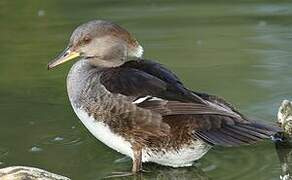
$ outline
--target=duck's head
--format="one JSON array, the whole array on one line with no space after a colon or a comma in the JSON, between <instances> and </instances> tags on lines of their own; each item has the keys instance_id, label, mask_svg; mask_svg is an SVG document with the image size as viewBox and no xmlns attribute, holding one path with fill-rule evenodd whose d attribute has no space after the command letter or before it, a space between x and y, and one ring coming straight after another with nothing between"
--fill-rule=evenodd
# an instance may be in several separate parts
<instances>
[{"instance_id":1,"label":"duck's head","mask_svg":"<svg viewBox=\"0 0 292 180\"><path fill-rule=\"evenodd\" d=\"M113 67L118 66L122 64L130 57L134 57L138 58L142 56L143 52L143 48L139 44L137 40L126 30L118 25L107 21L98 20L94 20L81 25L75 29L71 36L69 43L66 49L55 59L48 63L48 69L52 69L58 65L78 57L88 60L91 64L95 66L108 67Z\"/></svg>"}]
</instances>

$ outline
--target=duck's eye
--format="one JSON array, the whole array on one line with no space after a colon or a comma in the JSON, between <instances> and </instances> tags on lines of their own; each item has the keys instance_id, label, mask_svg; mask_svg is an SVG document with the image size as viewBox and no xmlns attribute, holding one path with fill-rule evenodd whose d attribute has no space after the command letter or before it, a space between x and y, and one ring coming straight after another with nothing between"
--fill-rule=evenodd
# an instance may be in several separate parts
<instances>
[{"instance_id":1,"label":"duck's eye","mask_svg":"<svg viewBox=\"0 0 292 180\"><path fill-rule=\"evenodd\" d=\"M91 38L87 36L85 36L83 40L84 43L89 43L91 40Z\"/></svg>"}]
</instances>

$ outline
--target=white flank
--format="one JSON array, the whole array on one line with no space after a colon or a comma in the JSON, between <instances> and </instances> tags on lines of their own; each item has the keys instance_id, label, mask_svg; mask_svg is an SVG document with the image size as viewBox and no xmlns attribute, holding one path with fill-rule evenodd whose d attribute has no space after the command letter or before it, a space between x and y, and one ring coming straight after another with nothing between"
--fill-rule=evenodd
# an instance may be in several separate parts
<instances>
[{"instance_id":1,"label":"white flank","mask_svg":"<svg viewBox=\"0 0 292 180\"><path fill-rule=\"evenodd\" d=\"M194 141L192 145L188 145L178 150L172 150L163 152L163 148L161 152L150 151L146 149L144 151L143 149L142 157L142 161L145 162L155 162L155 163L167 166L176 167L184 167L193 165L193 162L199 159L205 154L206 154L211 147L211 146L202 141L198 140Z\"/></svg>"},{"instance_id":2,"label":"white flank","mask_svg":"<svg viewBox=\"0 0 292 180\"><path fill-rule=\"evenodd\" d=\"M99 140L109 147L121 153L130 157L133 157L133 152L130 143L126 141L123 137L119 136L111 131L107 125L102 122L100 122L92 117L88 115L88 113L81 108L80 109L74 108L74 110L77 115L84 125L90 132L93 135Z\"/></svg>"}]
</instances>

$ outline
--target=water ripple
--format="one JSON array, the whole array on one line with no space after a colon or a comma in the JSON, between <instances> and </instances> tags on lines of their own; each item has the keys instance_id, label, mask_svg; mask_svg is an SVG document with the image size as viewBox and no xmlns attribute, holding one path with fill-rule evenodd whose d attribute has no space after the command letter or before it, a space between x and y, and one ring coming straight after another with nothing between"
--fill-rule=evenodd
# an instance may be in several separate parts
<instances>
[{"instance_id":1,"label":"water ripple","mask_svg":"<svg viewBox=\"0 0 292 180\"><path fill-rule=\"evenodd\" d=\"M60 135L48 137L42 139L40 144L47 145L59 145L72 146L81 144L84 140L83 138L77 135L71 134L62 134L64 135Z\"/></svg>"},{"instance_id":2,"label":"water ripple","mask_svg":"<svg viewBox=\"0 0 292 180\"><path fill-rule=\"evenodd\" d=\"M1 148L0 146L0 159L7 155L8 154L8 150L5 148Z\"/></svg>"},{"instance_id":3,"label":"water ripple","mask_svg":"<svg viewBox=\"0 0 292 180\"><path fill-rule=\"evenodd\" d=\"M6 157L7 156L9 152L6 148L1 148L0 146L0 167L4 164L5 164L3 161L4 157Z\"/></svg>"}]
</instances>

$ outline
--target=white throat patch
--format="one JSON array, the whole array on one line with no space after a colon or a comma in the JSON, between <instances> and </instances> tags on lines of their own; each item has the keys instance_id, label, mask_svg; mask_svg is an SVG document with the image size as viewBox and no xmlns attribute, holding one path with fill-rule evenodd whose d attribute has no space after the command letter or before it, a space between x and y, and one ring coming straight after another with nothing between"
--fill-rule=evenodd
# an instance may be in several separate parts
<instances>
[{"instance_id":1,"label":"white throat patch","mask_svg":"<svg viewBox=\"0 0 292 180\"><path fill-rule=\"evenodd\" d=\"M144 51L142 46L140 44L138 47L132 50L129 54L129 56L140 58L142 57Z\"/></svg>"}]
</instances>

